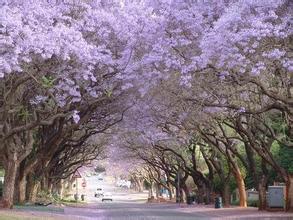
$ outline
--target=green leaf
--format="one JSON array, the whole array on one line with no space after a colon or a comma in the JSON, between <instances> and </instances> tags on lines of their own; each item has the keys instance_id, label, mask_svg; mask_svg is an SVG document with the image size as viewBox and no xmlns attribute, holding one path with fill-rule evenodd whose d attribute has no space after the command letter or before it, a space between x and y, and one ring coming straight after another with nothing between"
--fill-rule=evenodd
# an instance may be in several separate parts
<instances>
[{"instance_id":1,"label":"green leaf","mask_svg":"<svg viewBox=\"0 0 293 220\"><path fill-rule=\"evenodd\" d=\"M110 98L112 96L113 92L113 90L112 89L108 89L104 91L106 92L105 93L108 98Z\"/></svg>"},{"instance_id":2,"label":"green leaf","mask_svg":"<svg viewBox=\"0 0 293 220\"><path fill-rule=\"evenodd\" d=\"M42 76L41 81L43 87L49 89L47 88L52 88L54 86L54 82L57 80L53 78L54 77L48 76L50 77Z\"/></svg>"}]
</instances>

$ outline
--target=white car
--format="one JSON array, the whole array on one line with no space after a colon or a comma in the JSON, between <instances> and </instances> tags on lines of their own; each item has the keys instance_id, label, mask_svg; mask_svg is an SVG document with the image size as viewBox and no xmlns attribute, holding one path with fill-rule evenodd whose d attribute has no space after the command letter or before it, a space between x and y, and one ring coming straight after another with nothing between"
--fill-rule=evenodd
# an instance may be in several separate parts
<instances>
[{"instance_id":1,"label":"white car","mask_svg":"<svg viewBox=\"0 0 293 220\"><path fill-rule=\"evenodd\" d=\"M111 193L107 192L105 193L104 194L104 195L102 199L102 202L107 201L113 201L113 197Z\"/></svg>"}]
</instances>

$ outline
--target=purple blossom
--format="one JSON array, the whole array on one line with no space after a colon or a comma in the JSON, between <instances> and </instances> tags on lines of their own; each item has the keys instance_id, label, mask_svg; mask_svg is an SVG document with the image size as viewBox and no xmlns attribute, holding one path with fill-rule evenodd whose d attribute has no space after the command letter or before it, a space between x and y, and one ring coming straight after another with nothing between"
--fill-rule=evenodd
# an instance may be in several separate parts
<instances>
[{"instance_id":1,"label":"purple blossom","mask_svg":"<svg viewBox=\"0 0 293 220\"><path fill-rule=\"evenodd\" d=\"M240 107L237 112L240 113L245 113L246 111L245 107Z\"/></svg>"},{"instance_id":2,"label":"purple blossom","mask_svg":"<svg viewBox=\"0 0 293 220\"><path fill-rule=\"evenodd\" d=\"M74 110L72 117L74 122L77 124L80 120L80 116L77 114L80 113L76 110Z\"/></svg>"}]
</instances>

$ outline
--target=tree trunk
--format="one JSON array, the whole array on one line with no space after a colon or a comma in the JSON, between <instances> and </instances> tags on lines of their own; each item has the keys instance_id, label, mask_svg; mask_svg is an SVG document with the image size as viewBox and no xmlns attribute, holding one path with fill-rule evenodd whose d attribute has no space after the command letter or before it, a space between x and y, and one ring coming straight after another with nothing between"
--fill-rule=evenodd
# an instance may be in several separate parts
<instances>
[{"instance_id":1,"label":"tree trunk","mask_svg":"<svg viewBox=\"0 0 293 220\"><path fill-rule=\"evenodd\" d=\"M26 198L26 180L27 174L25 168L25 163L23 160L20 164L19 169L19 173L17 182L18 182L17 186L18 190L18 201L21 205L22 204L25 202Z\"/></svg>"},{"instance_id":2,"label":"tree trunk","mask_svg":"<svg viewBox=\"0 0 293 220\"><path fill-rule=\"evenodd\" d=\"M40 186L42 191L47 192L45 193L49 193L49 180L47 172L45 175L44 174L41 181L41 185Z\"/></svg>"},{"instance_id":3,"label":"tree trunk","mask_svg":"<svg viewBox=\"0 0 293 220\"><path fill-rule=\"evenodd\" d=\"M18 201L21 205L22 204L25 202L26 198L26 176L23 176L19 178L18 189L19 190Z\"/></svg>"},{"instance_id":4,"label":"tree trunk","mask_svg":"<svg viewBox=\"0 0 293 220\"><path fill-rule=\"evenodd\" d=\"M19 202L19 172L20 174L19 169L17 169L15 180L14 189L13 204L15 204Z\"/></svg>"},{"instance_id":5,"label":"tree trunk","mask_svg":"<svg viewBox=\"0 0 293 220\"><path fill-rule=\"evenodd\" d=\"M223 189L223 194L222 192L223 196L223 201L224 207L230 207L231 195L230 191L230 187L228 183L225 183Z\"/></svg>"},{"instance_id":6,"label":"tree trunk","mask_svg":"<svg viewBox=\"0 0 293 220\"><path fill-rule=\"evenodd\" d=\"M188 187L184 184L183 186L182 184L182 188L183 190L185 195L185 199L186 203L188 202L188 198L190 195L190 193Z\"/></svg>"},{"instance_id":7,"label":"tree trunk","mask_svg":"<svg viewBox=\"0 0 293 220\"><path fill-rule=\"evenodd\" d=\"M259 183L258 187L259 195L259 210L266 210L266 184L265 177L262 177L262 178Z\"/></svg>"},{"instance_id":8,"label":"tree trunk","mask_svg":"<svg viewBox=\"0 0 293 220\"><path fill-rule=\"evenodd\" d=\"M138 179L138 192L143 192L143 187L144 189L143 184L143 180L139 178Z\"/></svg>"},{"instance_id":9,"label":"tree trunk","mask_svg":"<svg viewBox=\"0 0 293 220\"><path fill-rule=\"evenodd\" d=\"M17 161L15 159L9 159L4 162L5 175L4 178L3 197L3 207L6 208L13 208L13 199L14 195L15 183L18 165ZM16 157L16 154L14 154L14 158Z\"/></svg>"},{"instance_id":10,"label":"tree trunk","mask_svg":"<svg viewBox=\"0 0 293 220\"><path fill-rule=\"evenodd\" d=\"M293 211L293 174L289 174L288 180L286 186L286 210L289 211Z\"/></svg>"},{"instance_id":11,"label":"tree trunk","mask_svg":"<svg viewBox=\"0 0 293 220\"><path fill-rule=\"evenodd\" d=\"M143 180L141 178L137 177L133 178L133 180L135 191L142 192L143 192L143 187L144 189L143 184Z\"/></svg>"},{"instance_id":12,"label":"tree trunk","mask_svg":"<svg viewBox=\"0 0 293 220\"><path fill-rule=\"evenodd\" d=\"M157 198L161 197L160 196L160 185L157 183L155 183L156 199Z\"/></svg>"},{"instance_id":13,"label":"tree trunk","mask_svg":"<svg viewBox=\"0 0 293 220\"><path fill-rule=\"evenodd\" d=\"M51 178L47 178L47 182L48 186L47 185L48 189L48 194L52 194L53 186L53 182ZM73 184L71 178L69 181L69 189L72 190L72 186Z\"/></svg>"},{"instance_id":14,"label":"tree trunk","mask_svg":"<svg viewBox=\"0 0 293 220\"><path fill-rule=\"evenodd\" d=\"M63 179L59 180L57 184L57 188L58 194L61 200L63 197L64 191L63 180L61 180Z\"/></svg>"},{"instance_id":15,"label":"tree trunk","mask_svg":"<svg viewBox=\"0 0 293 220\"><path fill-rule=\"evenodd\" d=\"M38 185L39 185L37 181L35 180L34 179L32 175L29 175L27 185L27 199L28 201L33 203L36 202L37 193L38 189Z\"/></svg>"},{"instance_id":16,"label":"tree trunk","mask_svg":"<svg viewBox=\"0 0 293 220\"><path fill-rule=\"evenodd\" d=\"M180 189L180 202L183 203L184 201L184 191L181 187Z\"/></svg>"},{"instance_id":17,"label":"tree trunk","mask_svg":"<svg viewBox=\"0 0 293 220\"><path fill-rule=\"evenodd\" d=\"M169 196L169 200L172 200L173 198L173 194L171 189L169 188L168 187Z\"/></svg>"},{"instance_id":18,"label":"tree trunk","mask_svg":"<svg viewBox=\"0 0 293 220\"><path fill-rule=\"evenodd\" d=\"M150 198L154 197L153 188L153 182L150 182L149 196L149 198Z\"/></svg>"},{"instance_id":19,"label":"tree trunk","mask_svg":"<svg viewBox=\"0 0 293 220\"><path fill-rule=\"evenodd\" d=\"M179 192L178 186L177 185L175 190L177 191L175 191L176 195L176 203L179 203L180 202L180 198L182 193Z\"/></svg>"},{"instance_id":20,"label":"tree trunk","mask_svg":"<svg viewBox=\"0 0 293 220\"><path fill-rule=\"evenodd\" d=\"M212 191L210 187L208 185L206 188L205 203L206 204L211 204L212 201L211 196Z\"/></svg>"},{"instance_id":21,"label":"tree trunk","mask_svg":"<svg viewBox=\"0 0 293 220\"><path fill-rule=\"evenodd\" d=\"M240 207L247 207L247 198L245 189L245 185L244 180L242 174L241 174L239 169L235 172L235 176L238 189L239 193L239 203Z\"/></svg>"},{"instance_id":22,"label":"tree trunk","mask_svg":"<svg viewBox=\"0 0 293 220\"><path fill-rule=\"evenodd\" d=\"M169 193L169 200L172 200L173 198L173 189L172 191L173 187L170 183L167 183L168 188L167 189Z\"/></svg>"},{"instance_id":23,"label":"tree trunk","mask_svg":"<svg viewBox=\"0 0 293 220\"><path fill-rule=\"evenodd\" d=\"M204 191L205 191L203 186L198 186L197 195L197 202L198 204L202 204L204 201Z\"/></svg>"}]
</instances>

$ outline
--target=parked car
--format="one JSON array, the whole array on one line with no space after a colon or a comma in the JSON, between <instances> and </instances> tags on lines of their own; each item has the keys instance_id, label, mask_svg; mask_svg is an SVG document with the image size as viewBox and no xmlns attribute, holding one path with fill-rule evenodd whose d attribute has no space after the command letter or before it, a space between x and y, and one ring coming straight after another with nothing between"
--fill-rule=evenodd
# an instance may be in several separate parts
<instances>
[{"instance_id":1,"label":"parked car","mask_svg":"<svg viewBox=\"0 0 293 220\"><path fill-rule=\"evenodd\" d=\"M113 201L113 197L112 194L107 192L108 193L105 193L102 199L102 202L107 201Z\"/></svg>"}]
</instances>

